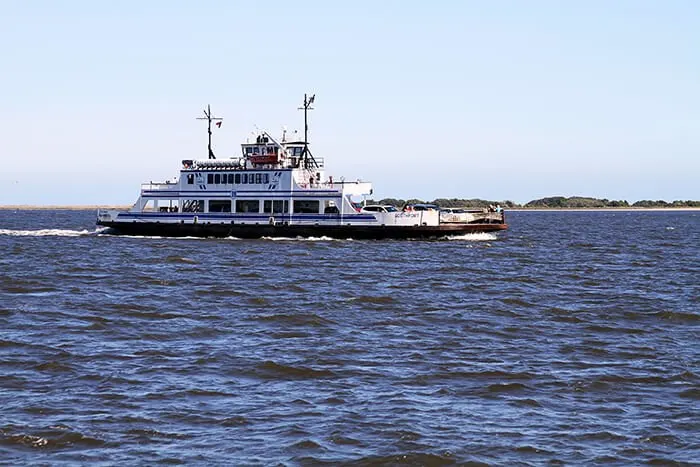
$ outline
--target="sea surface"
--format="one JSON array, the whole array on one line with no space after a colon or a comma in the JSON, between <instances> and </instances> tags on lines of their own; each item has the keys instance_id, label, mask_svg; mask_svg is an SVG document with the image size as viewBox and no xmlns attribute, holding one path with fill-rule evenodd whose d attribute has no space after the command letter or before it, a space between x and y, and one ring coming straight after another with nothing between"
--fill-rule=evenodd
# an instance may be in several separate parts
<instances>
[{"instance_id":1,"label":"sea surface","mask_svg":"<svg viewBox=\"0 0 700 467\"><path fill-rule=\"evenodd\" d=\"M5 465L508 465L696 465L700 459L700 212L507 212L510 231L435 241L411 241L179 239L110 236L95 228L95 211L0 211L0 464Z\"/></svg>"}]
</instances>

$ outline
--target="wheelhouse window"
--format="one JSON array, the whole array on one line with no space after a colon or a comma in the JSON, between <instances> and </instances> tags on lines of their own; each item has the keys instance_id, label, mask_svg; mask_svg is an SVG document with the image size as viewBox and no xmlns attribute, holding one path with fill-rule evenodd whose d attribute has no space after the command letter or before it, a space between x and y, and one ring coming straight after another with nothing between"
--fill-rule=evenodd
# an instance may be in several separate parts
<instances>
[{"instance_id":1,"label":"wheelhouse window","mask_svg":"<svg viewBox=\"0 0 700 467\"><path fill-rule=\"evenodd\" d=\"M257 173L255 176L255 183L257 184L261 184L262 182L262 175L261 173Z\"/></svg>"},{"instance_id":2,"label":"wheelhouse window","mask_svg":"<svg viewBox=\"0 0 700 467\"><path fill-rule=\"evenodd\" d=\"M317 200L294 200L293 205L294 213L319 213L320 202Z\"/></svg>"},{"instance_id":3,"label":"wheelhouse window","mask_svg":"<svg viewBox=\"0 0 700 467\"><path fill-rule=\"evenodd\" d=\"M229 173L228 175L227 173L227 180L228 184L233 184L234 182L234 174Z\"/></svg>"},{"instance_id":4,"label":"wheelhouse window","mask_svg":"<svg viewBox=\"0 0 700 467\"><path fill-rule=\"evenodd\" d=\"M240 184L241 182L241 174L237 173L234 176L234 183L236 184Z\"/></svg>"},{"instance_id":5,"label":"wheelhouse window","mask_svg":"<svg viewBox=\"0 0 700 467\"><path fill-rule=\"evenodd\" d=\"M209 184L213 184L214 182L214 174L211 174L211 173L207 175L207 183Z\"/></svg>"},{"instance_id":6,"label":"wheelhouse window","mask_svg":"<svg viewBox=\"0 0 700 467\"><path fill-rule=\"evenodd\" d=\"M231 200L209 200L209 212L231 212Z\"/></svg>"},{"instance_id":7,"label":"wheelhouse window","mask_svg":"<svg viewBox=\"0 0 700 467\"><path fill-rule=\"evenodd\" d=\"M268 184L269 182L269 174L265 173L262 177L263 180L262 181L263 184Z\"/></svg>"},{"instance_id":8,"label":"wheelhouse window","mask_svg":"<svg viewBox=\"0 0 700 467\"><path fill-rule=\"evenodd\" d=\"M243 213L255 213L259 212L260 208L260 204L259 200L236 200L236 212Z\"/></svg>"},{"instance_id":9,"label":"wheelhouse window","mask_svg":"<svg viewBox=\"0 0 700 467\"><path fill-rule=\"evenodd\" d=\"M191 184L190 185L194 184L194 174L188 174L187 177L187 184Z\"/></svg>"},{"instance_id":10,"label":"wheelhouse window","mask_svg":"<svg viewBox=\"0 0 700 467\"><path fill-rule=\"evenodd\" d=\"M216 184L220 184L221 182L221 175L217 173L217 174L214 175L214 183Z\"/></svg>"}]
</instances>

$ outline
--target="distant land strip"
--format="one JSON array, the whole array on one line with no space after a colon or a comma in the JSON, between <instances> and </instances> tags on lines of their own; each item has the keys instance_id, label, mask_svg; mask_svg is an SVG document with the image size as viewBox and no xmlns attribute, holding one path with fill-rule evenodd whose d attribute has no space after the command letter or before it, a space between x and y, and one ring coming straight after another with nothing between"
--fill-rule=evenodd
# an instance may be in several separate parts
<instances>
[{"instance_id":1,"label":"distant land strip","mask_svg":"<svg viewBox=\"0 0 700 467\"><path fill-rule=\"evenodd\" d=\"M440 198L429 201L418 199L410 199L386 198L379 200L368 199L365 203L370 204L392 205L400 208L408 204L414 204L423 203L434 204L444 208L487 208L499 205L504 208L522 210L544 210L597 209L652 209L656 210L677 209L700 209L700 201L686 200L677 200L669 202L664 200L642 200L632 203L622 200L613 200L576 196L570 197L556 196L537 199L521 204L508 200L497 201L493 200L450 198ZM130 205L115 206L101 205L0 205L0 209L7 210L86 210L109 209L125 210L130 208Z\"/></svg>"},{"instance_id":2,"label":"distant land strip","mask_svg":"<svg viewBox=\"0 0 700 467\"><path fill-rule=\"evenodd\" d=\"M404 199L386 198L378 201L368 200L367 203L392 205L400 207L406 204L426 203L435 204L441 207L459 207L482 208L499 205L504 208L519 209L590 209L613 208L700 208L700 201L686 200L677 200L670 202L662 200L642 200L632 203L625 200L612 200L578 196L568 197L557 196L538 199L521 204L508 200L501 201L477 199L439 198L431 201L415 199L402 200Z\"/></svg>"},{"instance_id":3,"label":"distant land strip","mask_svg":"<svg viewBox=\"0 0 700 467\"><path fill-rule=\"evenodd\" d=\"M0 205L0 210L86 210L109 209L125 210L130 208L132 206L119 206L97 205Z\"/></svg>"}]
</instances>

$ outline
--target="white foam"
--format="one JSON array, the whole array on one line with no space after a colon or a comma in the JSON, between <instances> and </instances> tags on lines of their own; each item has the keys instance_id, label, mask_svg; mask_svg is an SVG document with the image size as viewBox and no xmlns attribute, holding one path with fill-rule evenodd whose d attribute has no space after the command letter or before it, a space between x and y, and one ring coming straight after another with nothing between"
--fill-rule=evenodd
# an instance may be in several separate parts
<instances>
[{"instance_id":1,"label":"white foam","mask_svg":"<svg viewBox=\"0 0 700 467\"><path fill-rule=\"evenodd\" d=\"M312 242L323 241L344 241L344 240L332 238L327 236L315 237L300 237L302 236L294 237L274 237L264 236L260 238L264 240L277 241L308 241Z\"/></svg>"},{"instance_id":2,"label":"white foam","mask_svg":"<svg viewBox=\"0 0 700 467\"><path fill-rule=\"evenodd\" d=\"M484 232L479 233L471 233L460 235L451 236L445 237L449 240L474 241L489 241L498 240L496 234Z\"/></svg>"},{"instance_id":3,"label":"white foam","mask_svg":"<svg viewBox=\"0 0 700 467\"><path fill-rule=\"evenodd\" d=\"M45 236L74 237L93 235L99 235L108 229L105 228L101 228L93 231L83 230L54 229L22 230L0 229L0 235L15 236L44 237Z\"/></svg>"},{"instance_id":4,"label":"white foam","mask_svg":"<svg viewBox=\"0 0 700 467\"><path fill-rule=\"evenodd\" d=\"M179 236L175 237L167 236L155 236L139 235L135 235L115 234L114 236L122 238L133 239L144 239L167 240L205 240L210 239L209 237L187 236ZM233 237L227 237L230 239Z\"/></svg>"},{"instance_id":5,"label":"white foam","mask_svg":"<svg viewBox=\"0 0 700 467\"><path fill-rule=\"evenodd\" d=\"M320 237L316 237L298 238L299 240L314 241L332 241L336 240L336 239L326 236L322 236Z\"/></svg>"}]
</instances>

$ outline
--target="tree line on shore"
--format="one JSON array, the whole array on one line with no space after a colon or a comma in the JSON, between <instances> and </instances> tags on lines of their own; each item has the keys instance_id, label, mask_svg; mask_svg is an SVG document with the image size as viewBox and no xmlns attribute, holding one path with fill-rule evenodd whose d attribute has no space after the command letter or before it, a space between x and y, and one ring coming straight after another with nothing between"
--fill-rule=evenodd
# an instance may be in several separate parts
<instances>
[{"instance_id":1,"label":"tree line on shore","mask_svg":"<svg viewBox=\"0 0 700 467\"><path fill-rule=\"evenodd\" d=\"M405 199L387 198L379 200L367 200L367 204L375 204L390 205L401 207L407 204L428 203L437 205L441 207L459 207L482 208L499 205L505 208L623 208L627 207L638 208L669 208L700 207L700 201L686 200L677 200L670 202L662 200L642 200L632 203L625 200L612 200L578 196L568 197L557 196L538 199L521 204L508 200L499 201L478 199L439 198L431 201L416 199Z\"/></svg>"}]
</instances>

